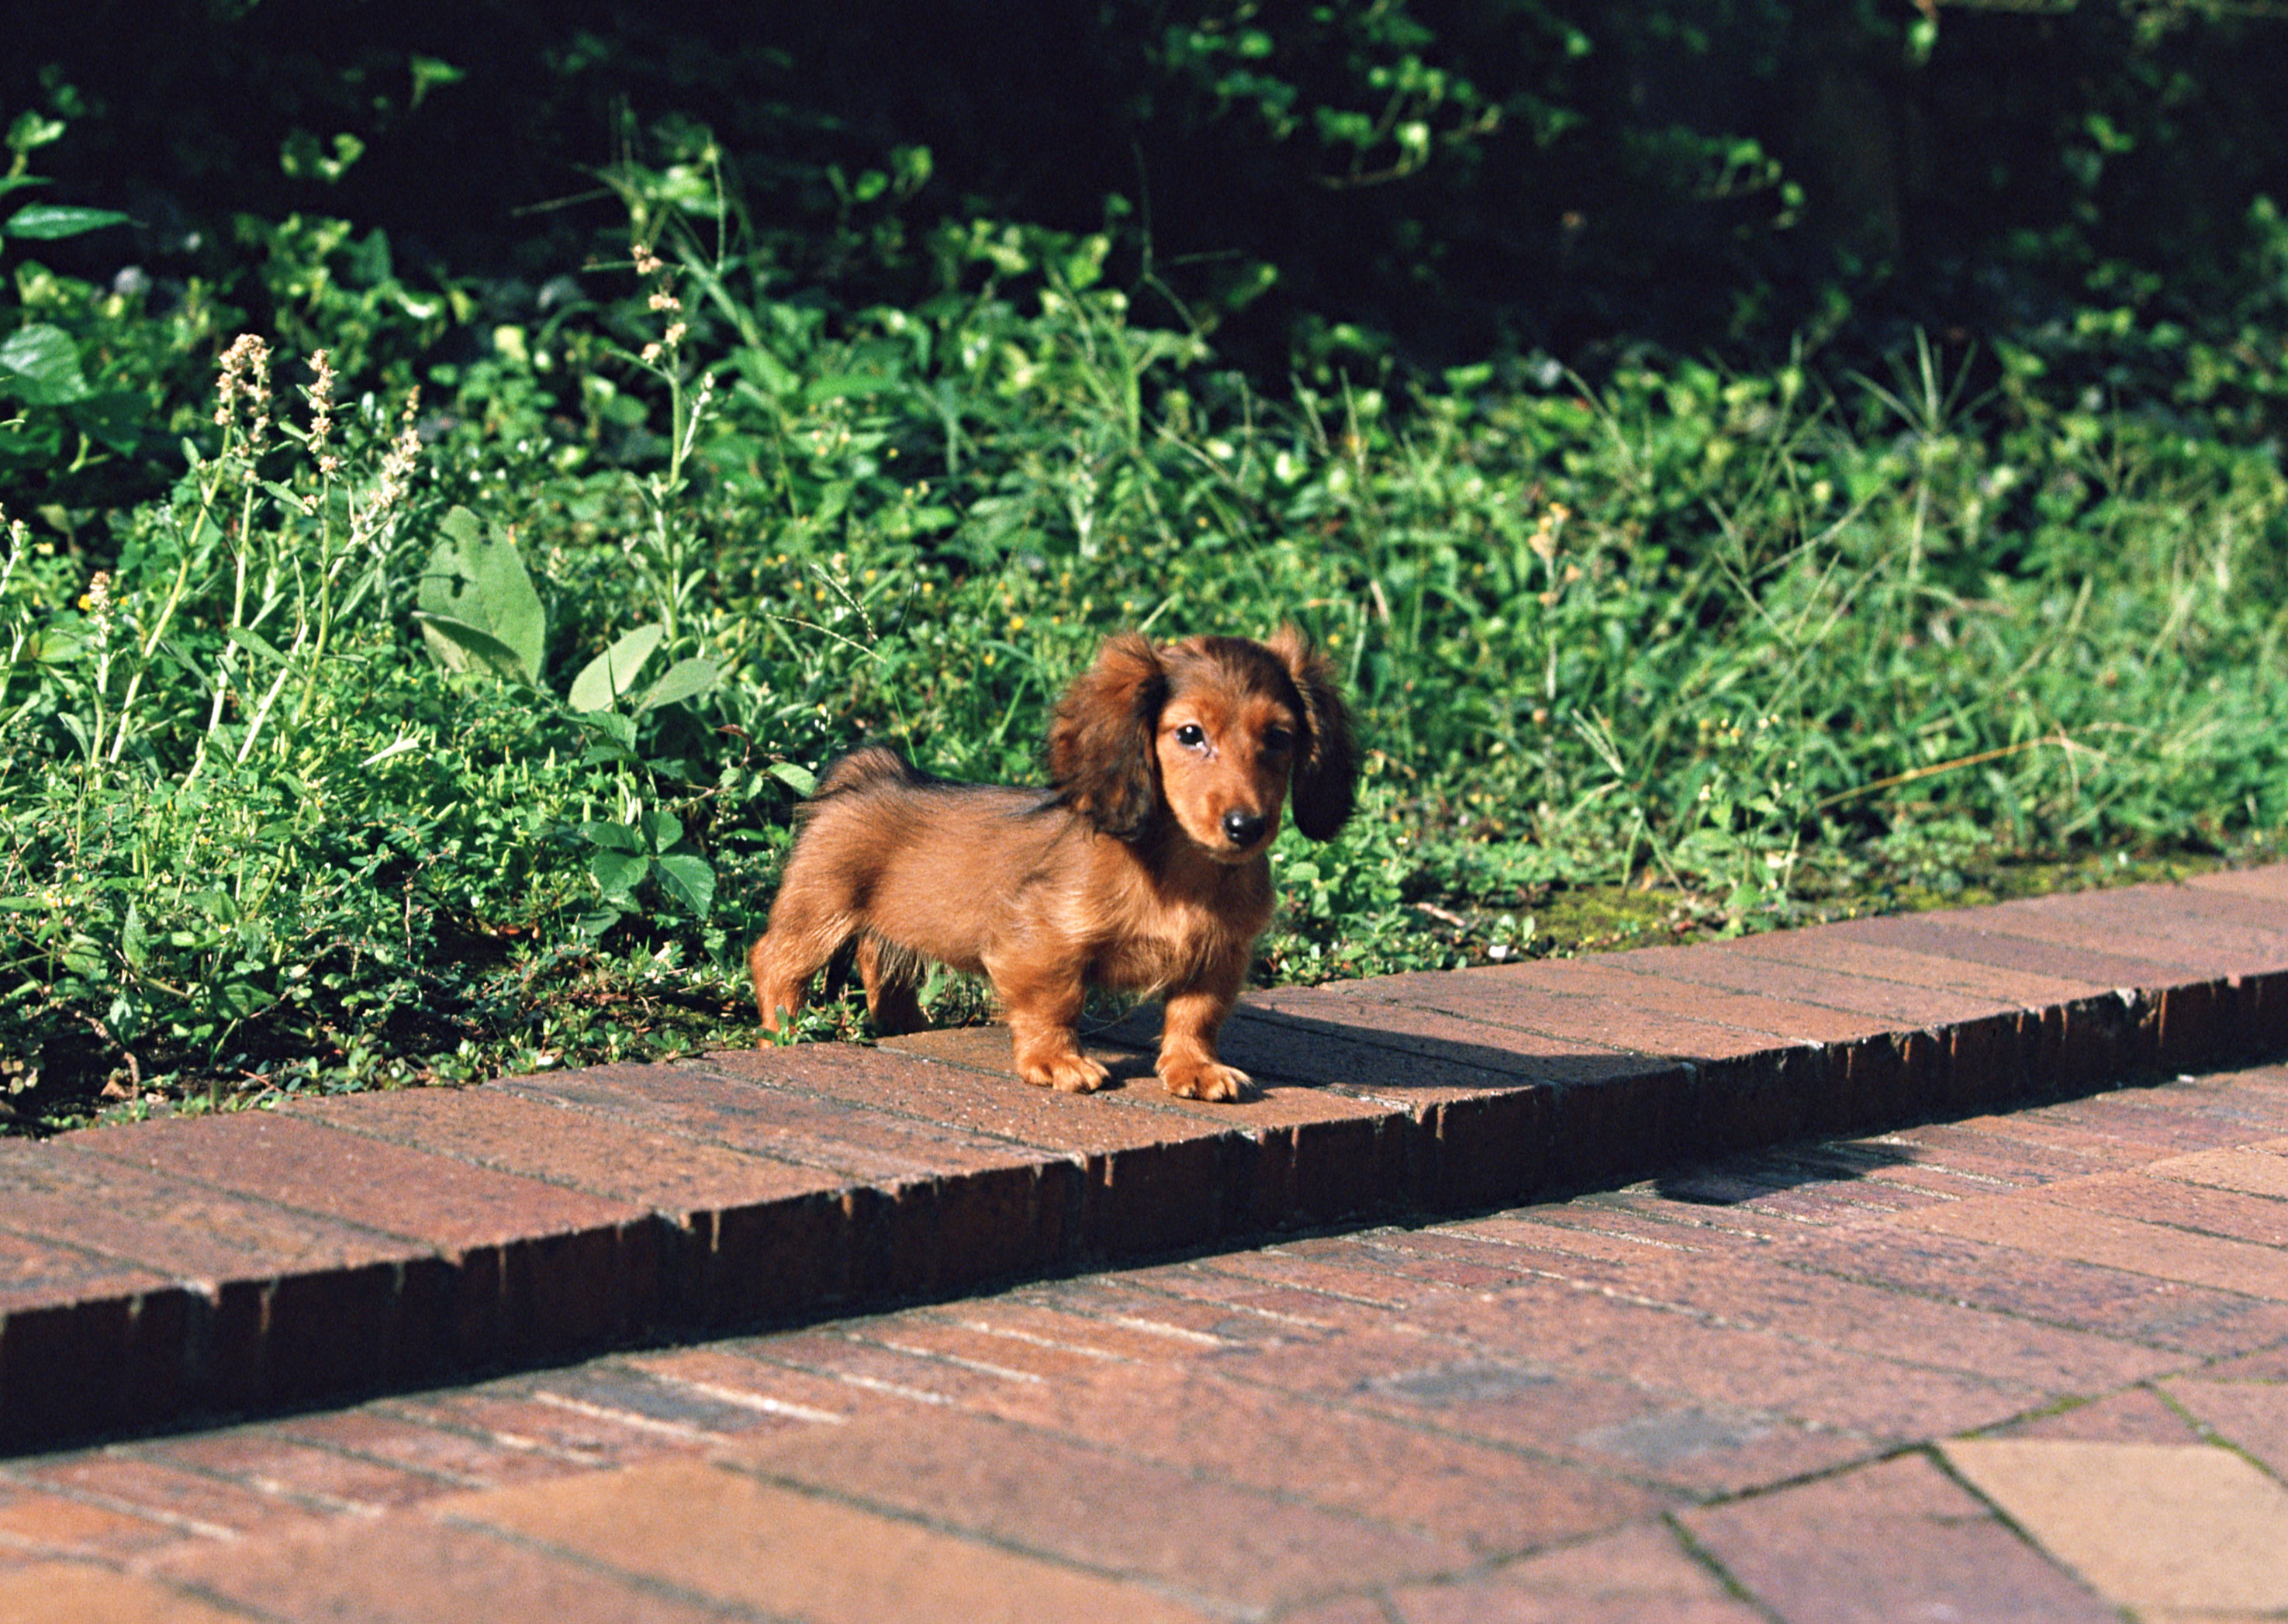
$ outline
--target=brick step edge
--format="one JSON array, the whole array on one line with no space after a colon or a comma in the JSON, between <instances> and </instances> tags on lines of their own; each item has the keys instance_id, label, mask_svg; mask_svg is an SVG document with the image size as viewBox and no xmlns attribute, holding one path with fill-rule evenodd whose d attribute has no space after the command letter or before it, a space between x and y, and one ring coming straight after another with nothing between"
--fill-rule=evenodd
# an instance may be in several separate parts
<instances>
[{"instance_id":1,"label":"brick step edge","mask_svg":"<svg viewBox=\"0 0 2288 1624\"><path fill-rule=\"evenodd\" d=\"M615 1347L797 1322L1312 1226L1507 1205L1624 1182L1680 1162L1815 1135L1871 1131L2288 1054L2288 865L1936 914L1892 916L1707 945L1274 991L1250 998L1226 1031L1226 1055L1267 1084L1259 1099L1225 1107L1168 1100L1148 1073L1149 1023L1126 1022L1096 1046L1127 1086L1085 1098L1041 1093L1010 1078L997 1028L929 1034L885 1047L810 1046L284 1105L277 1110L118 1125L0 1145L0 1450L14 1452L562 1361Z\"/></svg>"}]
</instances>

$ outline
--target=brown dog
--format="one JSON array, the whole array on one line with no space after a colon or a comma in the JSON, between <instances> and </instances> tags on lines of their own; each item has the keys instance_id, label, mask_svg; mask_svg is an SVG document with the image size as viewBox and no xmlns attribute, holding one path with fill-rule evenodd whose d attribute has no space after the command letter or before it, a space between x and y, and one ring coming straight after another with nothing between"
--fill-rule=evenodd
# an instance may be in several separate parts
<instances>
[{"instance_id":1,"label":"brown dog","mask_svg":"<svg viewBox=\"0 0 2288 1624\"><path fill-rule=\"evenodd\" d=\"M935 780L882 746L864 747L834 764L806 805L767 931L748 956L765 1030L799 1008L805 985L852 938L873 1022L886 1034L914 1030L924 1022L914 992L922 959L989 978L1013 1032L1015 1071L1029 1082L1084 1093L1107 1081L1107 1069L1080 1052L1076 1032L1087 985L1162 995L1165 1023L1156 1071L1175 1096L1234 1100L1249 1079L1217 1060L1216 1035L1243 985L1254 944L1272 917L1268 848L1291 796L1297 827L1311 839L1331 839L1352 812L1357 766L1348 716L1327 662L1290 628L1265 642L1207 636L1160 646L1134 633L1113 637L1060 701L1048 740L1049 791Z\"/></svg>"}]
</instances>

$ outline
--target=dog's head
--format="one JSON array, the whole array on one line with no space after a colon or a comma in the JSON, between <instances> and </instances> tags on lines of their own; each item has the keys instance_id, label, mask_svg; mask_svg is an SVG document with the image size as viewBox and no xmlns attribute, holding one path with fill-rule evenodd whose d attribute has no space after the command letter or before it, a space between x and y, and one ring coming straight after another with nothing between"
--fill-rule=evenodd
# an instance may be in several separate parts
<instances>
[{"instance_id":1,"label":"dog's head","mask_svg":"<svg viewBox=\"0 0 2288 1624\"><path fill-rule=\"evenodd\" d=\"M1058 706L1049 739L1049 774L1068 804L1116 838L1140 840L1166 819L1199 849L1220 861L1238 863L1258 856L1277 832L1283 803L1291 798L1297 827L1312 839L1330 839L1348 818L1354 803L1357 764L1348 715L1329 663L1290 627L1266 642L1209 636L1160 646L1132 632L1108 639L1092 667L1072 684Z\"/></svg>"}]
</instances>

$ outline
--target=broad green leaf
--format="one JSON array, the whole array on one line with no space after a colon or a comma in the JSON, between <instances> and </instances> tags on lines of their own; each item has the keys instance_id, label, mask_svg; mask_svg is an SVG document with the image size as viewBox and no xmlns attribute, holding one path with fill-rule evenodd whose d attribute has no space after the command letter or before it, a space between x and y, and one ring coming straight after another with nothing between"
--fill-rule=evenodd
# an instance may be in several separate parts
<instances>
[{"instance_id":1,"label":"broad green leaf","mask_svg":"<svg viewBox=\"0 0 2288 1624\"><path fill-rule=\"evenodd\" d=\"M417 611L414 613L427 645L438 663L451 670L487 669L511 679L524 679L527 669L520 655L486 630L449 616Z\"/></svg>"},{"instance_id":2,"label":"broad green leaf","mask_svg":"<svg viewBox=\"0 0 2288 1624\"><path fill-rule=\"evenodd\" d=\"M626 900L651 867L653 860L644 855L600 849L590 856L589 867L605 899L611 901Z\"/></svg>"},{"instance_id":3,"label":"broad green leaf","mask_svg":"<svg viewBox=\"0 0 2288 1624\"><path fill-rule=\"evenodd\" d=\"M581 824L578 831L583 837L600 848L632 854L641 854L646 849L641 834L636 829L622 824L595 821Z\"/></svg>"},{"instance_id":4,"label":"broad green leaf","mask_svg":"<svg viewBox=\"0 0 2288 1624\"><path fill-rule=\"evenodd\" d=\"M70 337L60 329L46 323L34 323L20 329L0 343L0 394L12 395L32 406L63 405L86 398L91 392Z\"/></svg>"},{"instance_id":5,"label":"broad green leaf","mask_svg":"<svg viewBox=\"0 0 2288 1624\"><path fill-rule=\"evenodd\" d=\"M581 934L593 940L603 937L624 916L622 909L607 906L581 915L576 922L576 927Z\"/></svg>"},{"instance_id":6,"label":"broad green leaf","mask_svg":"<svg viewBox=\"0 0 2288 1624\"><path fill-rule=\"evenodd\" d=\"M545 615L512 535L490 536L470 511L456 506L441 523L441 537L432 551L419 582L417 599L425 630L448 621L476 631L510 653L511 663L506 668L487 656L476 662L536 685L544 656ZM468 669L471 661L443 651L434 636L429 638L432 652L449 669ZM473 649L469 640L448 630L443 634L457 649Z\"/></svg>"},{"instance_id":7,"label":"broad green leaf","mask_svg":"<svg viewBox=\"0 0 2288 1624\"><path fill-rule=\"evenodd\" d=\"M591 712L605 709L629 691L639 672L664 636L663 626L655 623L638 628L616 640L607 651L583 668L571 685L568 698L575 711Z\"/></svg>"},{"instance_id":8,"label":"broad green leaf","mask_svg":"<svg viewBox=\"0 0 2288 1624\"><path fill-rule=\"evenodd\" d=\"M674 663L638 702L639 714L665 704L686 701L712 689L719 682L719 670L711 661L703 657L693 657Z\"/></svg>"},{"instance_id":9,"label":"broad green leaf","mask_svg":"<svg viewBox=\"0 0 2288 1624\"><path fill-rule=\"evenodd\" d=\"M650 849L660 852L671 850L681 841L683 835L682 822L671 813L661 810L642 813L641 825L650 844Z\"/></svg>"},{"instance_id":10,"label":"broad green leaf","mask_svg":"<svg viewBox=\"0 0 2288 1624\"><path fill-rule=\"evenodd\" d=\"M704 860L691 854L673 854L657 858L656 865L662 889L695 917L704 920L711 910L716 879L710 866Z\"/></svg>"},{"instance_id":11,"label":"broad green leaf","mask_svg":"<svg viewBox=\"0 0 2288 1624\"><path fill-rule=\"evenodd\" d=\"M0 234L17 239L47 241L59 240L128 222L130 217L115 210L61 205L35 204L20 209L0 228Z\"/></svg>"},{"instance_id":12,"label":"broad green leaf","mask_svg":"<svg viewBox=\"0 0 2288 1624\"><path fill-rule=\"evenodd\" d=\"M616 711L606 709L581 714L579 719L596 741L591 748L589 760L625 758L632 755L635 740L635 723L632 718Z\"/></svg>"}]
</instances>

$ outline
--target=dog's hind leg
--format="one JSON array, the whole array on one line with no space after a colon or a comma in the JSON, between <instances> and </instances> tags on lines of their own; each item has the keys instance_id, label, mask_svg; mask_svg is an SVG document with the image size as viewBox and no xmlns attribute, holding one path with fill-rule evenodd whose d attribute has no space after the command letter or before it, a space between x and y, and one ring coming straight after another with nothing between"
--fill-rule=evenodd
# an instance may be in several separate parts
<instances>
[{"instance_id":1,"label":"dog's hind leg","mask_svg":"<svg viewBox=\"0 0 2288 1624\"><path fill-rule=\"evenodd\" d=\"M801 906L799 898L783 888L765 935L754 943L746 958L765 1034L773 1035L782 1029L782 1013L788 1019L802 1009L806 985L833 957L854 931L855 923L841 911L815 913Z\"/></svg>"},{"instance_id":2,"label":"dog's hind leg","mask_svg":"<svg viewBox=\"0 0 2288 1624\"><path fill-rule=\"evenodd\" d=\"M854 954L856 967L865 989L869 1014L878 1034L893 1036L923 1030L928 1023L916 995L919 966L912 955L869 933L859 937Z\"/></svg>"}]
</instances>

